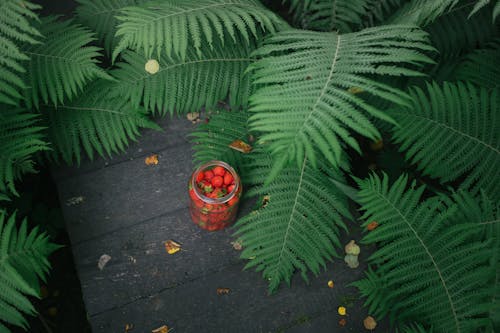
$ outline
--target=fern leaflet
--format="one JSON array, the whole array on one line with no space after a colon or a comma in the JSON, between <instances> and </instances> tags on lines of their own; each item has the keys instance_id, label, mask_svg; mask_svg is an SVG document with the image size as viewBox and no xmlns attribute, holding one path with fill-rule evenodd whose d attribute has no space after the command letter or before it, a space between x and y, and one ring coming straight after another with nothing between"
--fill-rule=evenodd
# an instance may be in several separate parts
<instances>
[{"instance_id":1,"label":"fern leaflet","mask_svg":"<svg viewBox=\"0 0 500 333\"><path fill-rule=\"evenodd\" d=\"M218 102L229 97L229 103L236 108L247 104L249 89L249 79L244 74L244 70L253 61L249 56L250 50L246 47L224 47L216 45L212 50L206 51L201 57L197 56L194 50L188 50L186 59L161 57L158 61L160 68L157 73L151 74L145 71L145 65L147 58L139 54L128 51L122 54L123 62L117 63L118 69L111 72L118 82L111 87L115 92L131 100L132 104L137 107L142 104L149 110L162 114L160 115L191 112L204 107L210 108L215 107Z\"/></svg>"},{"instance_id":2,"label":"fern leaflet","mask_svg":"<svg viewBox=\"0 0 500 333\"><path fill-rule=\"evenodd\" d=\"M427 35L417 28L405 26L382 26L344 35L298 30L283 31L269 38L263 46L255 51L255 55L263 58L251 65L253 81L257 88L250 98L251 107L250 130L263 133L261 140L270 143L269 148L273 155L284 155L290 160L296 160L298 167L302 165L305 156L314 165L317 159L314 147L334 165L338 164L344 143L359 151L359 145L348 130L353 131L372 139L378 138L380 134L370 121L369 115L391 122L391 118L356 95L360 91L387 101L401 105L408 104L408 97L405 93L370 77L374 74L394 76L407 75L422 75L417 71L407 67L431 61L420 52L432 49L427 44Z\"/></svg>"},{"instance_id":3,"label":"fern leaflet","mask_svg":"<svg viewBox=\"0 0 500 333\"><path fill-rule=\"evenodd\" d=\"M20 50L20 44L24 43L35 44L39 43L38 40L41 36L40 32L31 24L30 20L38 20L37 14L34 12L42 7L27 1L3 0L0 4L0 103L16 105L23 96L18 92L26 87L21 77L25 70L23 62L30 58Z\"/></svg>"},{"instance_id":4,"label":"fern leaflet","mask_svg":"<svg viewBox=\"0 0 500 333\"><path fill-rule=\"evenodd\" d=\"M269 291L273 293L284 280L289 284L294 270L299 269L303 278L307 281L307 270L318 275L321 267L325 267L326 261L337 255L335 248L341 246L339 239L339 228L346 229L342 216L350 217L346 198L325 175L343 181L339 171L334 171L323 163L321 171L313 167L305 158L300 168L285 168L276 179L267 186L257 188L252 194L269 195L269 203L264 207L249 214L237 222L237 234L245 245L241 257L250 260L245 268L256 267L257 271L262 271L264 278L269 280ZM249 183L261 184L268 175L272 168L271 160L267 154L257 150L253 159L243 165L252 172L245 172Z\"/></svg>"},{"instance_id":5,"label":"fern leaflet","mask_svg":"<svg viewBox=\"0 0 500 333\"><path fill-rule=\"evenodd\" d=\"M87 26L97 33L99 40L104 46L106 52L109 56L116 45L117 41L115 37L118 22L114 16L120 13L118 12L123 8L144 2L144 0L76 0L79 4L76 10L77 20Z\"/></svg>"},{"instance_id":6,"label":"fern leaflet","mask_svg":"<svg viewBox=\"0 0 500 333\"><path fill-rule=\"evenodd\" d=\"M34 308L26 296L39 297L38 291L39 289L38 278L44 280L49 268L48 256L59 247L49 242L48 236L44 233L40 233L37 227L30 232L27 231L27 223L24 219L18 231L16 228L16 219L15 214L8 217L6 222L6 213L0 210L0 321L16 326L27 328L27 322L23 315L24 314L32 315L36 313ZM11 332L4 326L0 326L7 332Z\"/></svg>"},{"instance_id":7,"label":"fern leaflet","mask_svg":"<svg viewBox=\"0 0 500 333\"><path fill-rule=\"evenodd\" d=\"M81 160L81 156L84 151L91 160L94 156L94 149L100 156L109 155L124 150L128 143L129 138L133 140L138 136L140 127L159 129L157 125L146 117L146 112L133 107L124 99L117 97L104 98L102 93L106 91L107 83L98 81L88 87L81 96L68 105L56 106L47 106L44 115L49 125L49 138L55 150L52 156L57 160L60 155L65 162L70 164L75 159L78 165Z\"/></svg>"},{"instance_id":8,"label":"fern leaflet","mask_svg":"<svg viewBox=\"0 0 500 333\"><path fill-rule=\"evenodd\" d=\"M498 88L500 85L499 76L500 78L500 39L498 39L491 43L484 48L475 50L468 54L456 68L454 73L454 77L456 80L467 81L477 85L492 89Z\"/></svg>"},{"instance_id":9,"label":"fern leaflet","mask_svg":"<svg viewBox=\"0 0 500 333\"><path fill-rule=\"evenodd\" d=\"M63 104L65 98L71 99L82 91L84 85L96 78L110 78L103 70L97 66L97 57L101 56L99 52L100 48L86 45L95 40L90 31L69 21L56 21L55 17L42 18L40 30L46 38L42 44L31 46L26 45L23 50L31 59L27 66L26 81L30 88L25 91L26 99L29 106L39 107L41 103Z\"/></svg>"},{"instance_id":10,"label":"fern leaflet","mask_svg":"<svg viewBox=\"0 0 500 333\"><path fill-rule=\"evenodd\" d=\"M391 320L400 323L415 320L423 322L433 326L436 332L452 332L461 333L474 332L490 324L488 316L491 305L491 282L494 277L494 270L488 261L492 254L492 239L485 240L478 237L484 233L484 227L476 221L464 220L454 214L461 205L461 200L449 206L444 204L437 198L431 198L420 203L424 187L416 188L414 183L407 189L407 178L404 174L391 187L385 174L381 180L377 175L359 182L360 190L358 197L364 211L363 219L365 228L370 221L377 221L380 225L364 237L362 242L366 244L378 243L378 250L368 259L375 271L368 271L365 279L354 283L360 290L363 295L370 295L367 302L370 306L370 311L378 316L390 315ZM373 287L381 288L373 291Z\"/></svg>"},{"instance_id":11,"label":"fern leaflet","mask_svg":"<svg viewBox=\"0 0 500 333\"><path fill-rule=\"evenodd\" d=\"M401 146L401 150L406 152L406 159L414 164L427 175L440 178L444 182L455 180L465 175L461 187L477 192L482 188L491 198L499 198L500 190L500 179L498 171L500 167L500 137L497 132L500 125L499 109L500 105L500 96L497 89L489 92L485 89L458 82L460 83L445 83L441 86L435 83L427 84L427 92L417 87L411 89L412 102L411 106L387 111L398 122L399 126L394 128L394 138Z\"/></svg>"},{"instance_id":12,"label":"fern leaflet","mask_svg":"<svg viewBox=\"0 0 500 333\"><path fill-rule=\"evenodd\" d=\"M169 57L177 57L185 61L188 48L194 48L199 56L208 48L212 50L214 41L223 42L230 37L235 43L240 35L249 44L252 34L254 38L260 37L259 27L269 32L275 32L275 26L283 24L281 20L273 13L269 11L256 0L186 0L182 1L158 1L148 2L140 6L123 8L117 18L120 22L116 35L121 38L113 53L113 61L126 47L145 54L150 58L155 51L159 58L162 53Z\"/></svg>"},{"instance_id":13,"label":"fern leaflet","mask_svg":"<svg viewBox=\"0 0 500 333\"><path fill-rule=\"evenodd\" d=\"M14 181L20 178L23 174L35 172L34 165L32 158L35 153L50 149L44 139L44 127L40 126L39 116L20 109L6 108L0 112L0 192L5 192L10 191L13 195L18 195L15 186Z\"/></svg>"},{"instance_id":14,"label":"fern leaflet","mask_svg":"<svg viewBox=\"0 0 500 333\"><path fill-rule=\"evenodd\" d=\"M245 141L247 136L247 130L248 112L244 111L218 109L211 113L208 123L201 124L190 134L191 140L194 144L194 154L193 159L198 165L213 160L221 160L226 162L238 170L240 170L240 165L242 162L242 154L230 148L229 145L235 140L239 139Z\"/></svg>"}]
</instances>

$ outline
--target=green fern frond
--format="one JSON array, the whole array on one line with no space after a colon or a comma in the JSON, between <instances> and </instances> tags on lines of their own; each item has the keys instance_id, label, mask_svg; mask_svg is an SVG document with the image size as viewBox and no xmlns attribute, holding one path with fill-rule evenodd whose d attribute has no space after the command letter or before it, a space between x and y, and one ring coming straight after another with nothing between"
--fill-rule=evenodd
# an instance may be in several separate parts
<instances>
[{"instance_id":1,"label":"green fern frond","mask_svg":"<svg viewBox=\"0 0 500 333\"><path fill-rule=\"evenodd\" d=\"M81 156L84 151L91 160L94 156L94 150L101 156L110 155L124 150L128 145L129 139L135 140L139 135L139 127L159 129L157 125L146 117L146 111L135 108L127 101L122 98L116 97L103 98L103 92L107 91L107 82L98 81L87 88L79 97L69 104L56 107L47 107L44 114L49 125L49 137L54 149L52 156L56 161L60 155L64 161L70 165L74 159L78 165L81 160Z\"/></svg>"},{"instance_id":2,"label":"green fern frond","mask_svg":"<svg viewBox=\"0 0 500 333\"><path fill-rule=\"evenodd\" d=\"M467 8L459 10L456 10L440 17L424 29L429 33L432 45L438 50L437 56L439 61L445 63L454 58L457 58L476 48L484 46L500 34L500 30L495 26L491 24L485 24L488 20L489 12L481 12L471 18L467 18L468 12Z\"/></svg>"},{"instance_id":3,"label":"green fern frond","mask_svg":"<svg viewBox=\"0 0 500 333\"><path fill-rule=\"evenodd\" d=\"M0 113L0 192L6 193L9 191L15 195L19 195L16 191L14 182L24 174L36 172L34 168L34 162L32 158L35 153L50 149L44 139L44 127L40 126L39 121L39 116L20 109L4 108Z\"/></svg>"},{"instance_id":4,"label":"green fern frond","mask_svg":"<svg viewBox=\"0 0 500 333\"><path fill-rule=\"evenodd\" d=\"M245 141L247 140L248 128L247 130L248 115L248 111L226 110L221 109L213 111L207 123L202 123L189 135L193 144L194 154L193 158L196 164L201 164L213 160L221 160L226 162L238 170L242 160L242 153L230 148L229 145L235 140L239 139Z\"/></svg>"},{"instance_id":5,"label":"green fern frond","mask_svg":"<svg viewBox=\"0 0 500 333\"><path fill-rule=\"evenodd\" d=\"M500 40L498 39L491 43L484 48L475 50L466 56L461 63L459 63L454 72L454 79L462 81L468 81L476 85L482 86L490 89L494 89L500 87Z\"/></svg>"},{"instance_id":6,"label":"green fern frond","mask_svg":"<svg viewBox=\"0 0 500 333\"><path fill-rule=\"evenodd\" d=\"M399 8L404 4L411 0L371 0L367 2L366 16L362 19L365 26L374 26L382 24Z\"/></svg>"},{"instance_id":7,"label":"green fern frond","mask_svg":"<svg viewBox=\"0 0 500 333\"><path fill-rule=\"evenodd\" d=\"M308 29L320 31L337 31L343 33L355 31L363 22L362 17L366 15L368 3L373 0L319 0L317 1L311 1L302 17L303 27Z\"/></svg>"},{"instance_id":8,"label":"green fern frond","mask_svg":"<svg viewBox=\"0 0 500 333\"><path fill-rule=\"evenodd\" d=\"M475 221L462 221L453 214L462 203L458 202L450 206L444 205L442 201L436 198L431 198L421 202L424 187L417 188L414 182L408 190L407 176L403 175L394 184L390 185L386 174L382 179L373 175L368 179L359 181L359 200L365 213L362 217L365 227L372 221L377 221L379 226L364 236L362 244L378 244L378 248L369 258L370 265L377 268L366 279L355 283L363 295L378 294L380 299L367 299L371 311L379 318L390 314L391 321L400 323L418 321L432 325L437 332L472 333L491 324L488 317L491 306L491 283L494 277L494 272L489 261L492 254L493 239L484 239L478 240L478 236L484 233L484 227ZM381 286L381 290L371 290L372 286Z\"/></svg>"},{"instance_id":9,"label":"green fern frond","mask_svg":"<svg viewBox=\"0 0 500 333\"><path fill-rule=\"evenodd\" d=\"M475 87L470 84L459 83L445 83L441 86L435 83L427 84L427 92L417 87L411 89L412 102L411 106L389 110L388 113L398 122L399 126L394 128L394 140L401 145L401 150L406 152L405 158L415 165L427 175L439 178L444 182L448 182L464 176L461 187L477 193L481 188L492 198L499 198L500 190L500 136L497 131L500 126L500 96L498 90L489 91L484 88Z\"/></svg>"},{"instance_id":10,"label":"green fern frond","mask_svg":"<svg viewBox=\"0 0 500 333\"><path fill-rule=\"evenodd\" d=\"M51 103L55 105L64 104L66 98L70 100L82 91L83 87L89 82L96 78L110 78L103 70L97 66L100 48L87 45L95 40L92 33L87 29L68 21L57 21L56 17L42 18L40 30L45 36L43 44L35 45L26 45L22 51L31 58L26 67L27 71L25 81L29 87L25 92L26 100L29 106L39 107L41 103Z\"/></svg>"},{"instance_id":11,"label":"green fern frond","mask_svg":"<svg viewBox=\"0 0 500 333\"><path fill-rule=\"evenodd\" d=\"M469 17L471 17L477 13L479 11L489 4L495 2L495 4L493 8L492 19L493 23L496 19L496 18L500 13L500 1L497 0L492 2L491 0L477 0L472 10L469 15Z\"/></svg>"},{"instance_id":12,"label":"green fern frond","mask_svg":"<svg viewBox=\"0 0 500 333\"><path fill-rule=\"evenodd\" d=\"M39 291L38 279L44 280L50 266L47 257L60 246L58 246L49 242L48 236L44 233L40 233L37 227L30 232L27 231L27 223L25 219L18 230L16 227L16 218L14 214L7 218L5 211L0 211L0 321L16 326L27 328L27 322L22 314L32 315L36 313L34 308L26 296L39 297ZM10 332L7 328L6 332Z\"/></svg>"},{"instance_id":13,"label":"green fern frond","mask_svg":"<svg viewBox=\"0 0 500 333\"><path fill-rule=\"evenodd\" d=\"M1 193L0 191L0 201L10 201L10 199L8 195L4 193Z\"/></svg>"},{"instance_id":14,"label":"green fern frond","mask_svg":"<svg viewBox=\"0 0 500 333\"><path fill-rule=\"evenodd\" d=\"M459 4L460 0L414 0L408 3L407 3L389 19L388 23L395 24L412 24L420 26L425 26L431 23L440 16L449 12L455 8Z\"/></svg>"},{"instance_id":15,"label":"green fern frond","mask_svg":"<svg viewBox=\"0 0 500 333\"><path fill-rule=\"evenodd\" d=\"M141 6L127 7L120 11L120 15L116 17L120 22L116 35L121 38L113 53L113 61L124 50L128 48L141 52L151 57L155 51L159 58L162 53L168 57L179 57L182 61L186 59L188 49L193 47L199 57L208 49L213 49L215 40L222 43L230 37L235 43L240 35L248 45L252 37L256 38L260 36L259 28L269 32L274 32L277 26L283 24L282 20L255 0L185 0L183 1L159 1L149 2Z\"/></svg>"},{"instance_id":16,"label":"green fern frond","mask_svg":"<svg viewBox=\"0 0 500 333\"><path fill-rule=\"evenodd\" d=\"M305 156L314 165L317 159L314 147L334 165L338 164L344 143L360 151L359 145L352 135L351 131L373 139L381 136L370 120L370 116L391 122L391 118L375 107L366 103L363 98L356 96L359 91L402 106L409 102L406 93L375 80L372 75L399 76L403 75L418 76L423 74L408 67L432 61L421 52L433 49L427 43L427 35L417 28L405 26L382 26L344 35L298 30L287 30L272 36L254 54L263 58L251 65L253 81L257 88L250 98L251 109L250 130L263 133L261 140L269 143L269 148L273 155L284 154L291 160L296 160L298 166L302 165Z\"/></svg>"},{"instance_id":17,"label":"green fern frond","mask_svg":"<svg viewBox=\"0 0 500 333\"><path fill-rule=\"evenodd\" d=\"M396 330L396 333L433 333L434 331L432 328L430 329L425 328L423 325L419 324L409 324L411 325L406 325L401 328L400 330Z\"/></svg>"},{"instance_id":18,"label":"green fern frond","mask_svg":"<svg viewBox=\"0 0 500 333\"><path fill-rule=\"evenodd\" d=\"M76 9L76 14L78 21L87 26L97 33L99 40L104 46L106 52L109 56L117 43L115 36L117 29L118 22L114 16L120 13L118 12L123 8L145 2L145 0L77 0L79 5Z\"/></svg>"},{"instance_id":19,"label":"green fern frond","mask_svg":"<svg viewBox=\"0 0 500 333\"><path fill-rule=\"evenodd\" d=\"M236 234L242 241L245 247L240 257L250 260L245 268L254 267L263 273L263 277L269 281L269 292L275 291L283 281L289 284L292 274L296 269L300 270L303 278L308 281L307 272L319 273L321 268L334 256L338 256L336 249L341 246L339 239L339 228L346 229L342 216L350 217L347 200L325 175L343 181L339 171L335 171L321 163L321 170L314 168L305 158L300 168L285 168L269 186L260 187L254 194L261 195L269 195L268 205L249 214L238 221ZM253 175L249 175L250 183L263 181L272 168L269 157L265 152L264 156L252 158L245 167L254 170ZM258 150L250 154L259 154Z\"/></svg>"},{"instance_id":20,"label":"green fern frond","mask_svg":"<svg viewBox=\"0 0 500 333\"><path fill-rule=\"evenodd\" d=\"M237 47L221 46L214 42L214 49L206 50L200 58L193 49L189 49L184 61L177 57L171 58L163 57L157 60L160 67L158 73L150 74L144 69L148 58L128 50L121 55L124 62L117 63L118 69L111 72L118 82L113 86L113 90L126 98L130 99L132 104L137 107L142 104L150 111L157 112L161 115L196 111L203 107L212 108L216 106L218 102L229 97L229 103L234 108L247 105L250 84L248 76L243 73L252 60L249 56L251 50L245 46Z\"/></svg>"},{"instance_id":21,"label":"green fern frond","mask_svg":"<svg viewBox=\"0 0 500 333\"><path fill-rule=\"evenodd\" d=\"M25 71L23 62L29 59L27 55L23 53L19 45L23 43L37 44L41 36L40 32L32 25L32 21L36 22L38 18L35 11L41 8L41 7L28 1L4 0L0 4L0 103L17 105L22 96L19 91L24 89L25 85L22 79L22 75Z\"/></svg>"}]
</instances>

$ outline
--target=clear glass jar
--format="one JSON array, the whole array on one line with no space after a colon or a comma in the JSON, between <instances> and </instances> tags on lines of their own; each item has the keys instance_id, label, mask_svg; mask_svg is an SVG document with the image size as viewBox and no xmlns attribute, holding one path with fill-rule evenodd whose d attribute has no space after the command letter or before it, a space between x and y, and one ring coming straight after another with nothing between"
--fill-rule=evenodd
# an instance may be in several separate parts
<instances>
[{"instance_id":1,"label":"clear glass jar","mask_svg":"<svg viewBox=\"0 0 500 333\"><path fill-rule=\"evenodd\" d=\"M226 163L221 161L211 161L204 164L194 171L189 181L188 185L190 200L189 208L193 222L202 228L210 231L221 230L233 223L236 218L237 213L242 190L240 178L234 169Z\"/></svg>"}]
</instances>

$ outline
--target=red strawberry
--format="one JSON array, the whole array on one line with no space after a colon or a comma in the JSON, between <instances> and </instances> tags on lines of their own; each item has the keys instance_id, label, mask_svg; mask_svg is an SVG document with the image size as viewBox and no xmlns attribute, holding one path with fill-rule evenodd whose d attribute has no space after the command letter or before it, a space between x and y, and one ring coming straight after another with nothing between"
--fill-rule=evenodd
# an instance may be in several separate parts
<instances>
[{"instance_id":1,"label":"red strawberry","mask_svg":"<svg viewBox=\"0 0 500 333\"><path fill-rule=\"evenodd\" d=\"M214 193L215 197L218 198L224 197L226 193L225 192L223 189L219 188L215 188L215 190L211 193Z\"/></svg>"},{"instance_id":2,"label":"red strawberry","mask_svg":"<svg viewBox=\"0 0 500 333\"><path fill-rule=\"evenodd\" d=\"M223 177L222 177L218 175L216 176L215 176L211 179L211 183L214 187L218 187L219 188L223 185L224 181Z\"/></svg>"},{"instance_id":3,"label":"red strawberry","mask_svg":"<svg viewBox=\"0 0 500 333\"><path fill-rule=\"evenodd\" d=\"M230 193L233 191L233 190L235 186L236 185L232 184L230 185L229 185L227 189L229 194Z\"/></svg>"},{"instance_id":4,"label":"red strawberry","mask_svg":"<svg viewBox=\"0 0 500 333\"><path fill-rule=\"evenodd\" d=\"M224 176L224 184L226 185L230 185L234 182L234 178L231 173L227 172Z\"/></svg>"},{"instance_id":5,"label":"red strawberry","mask_svg":"<svg viewBox=\"0 0 500 333\"><path fill-rule=\"evenodd\" d=\"M204 179L205 175L204 177L204 172L202 171L200 171L197 176L196 178L196 182L200 182Z\"/></svg>"},{"instance_id":6,"label":"red strawberry","mask_svg":"<svg viewBox=\"0 0 500 333\"><path fill-rule=\"evenodd\" d=\"M217 166L213 168L213 171L214 175L221 176L223 177L225 175L226 171L222 166Z\"/></svg>"},{"instance_id":7,"label":"red strawberry","mask_svg":"<svg viewBox=\"0 0 500 333\"><path fill-rule=\"evenodd\" d=\"M208 170L204 172L204 177L205 179L210 181L214 176L214 174L212 170Z\"/></svg>"},{"instance_id":8,"label":"red strawberry","mask_svg":"<svg viewBox=\"0 0 500 333\"><path fill-rule=\"evenodd\" d=\"M230 207L238 203L239 199L237 196L234 196L233 198L229 200L227 204L229 205L227 206L231 206Z\"/></svg>"}]
</instances>

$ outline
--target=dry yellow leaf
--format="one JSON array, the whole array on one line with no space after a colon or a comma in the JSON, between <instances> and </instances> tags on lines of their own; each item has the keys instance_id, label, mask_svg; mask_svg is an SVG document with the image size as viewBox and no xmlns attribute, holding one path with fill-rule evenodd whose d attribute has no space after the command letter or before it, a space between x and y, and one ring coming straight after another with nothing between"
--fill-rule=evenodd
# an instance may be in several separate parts
<instances>
[{"instance_id":1,"label":"dry yellow leaf","mask_svg":"<svg viewBox=\"0 0 500 333\"><path fill-rule=\"evenodd\" d=\"M341 306L339 307L338 308L338 314L344 316L346 315L346 308L342 306Z\"/></svg>"},{"instance_id":2,"label":"dry yellow leaf","mask_svg":"<svg viewBox=\"0 0 500 333\"><path fill-rule=\"evenodd\" d=\"M374 330L376 328L377 324L376 320L372 317L371 316L367 316L364 320L363 322L364 326L367 330Z\"/></svg>"},{"instance_id":3,"label":"dry yellow leaf","mask_svg":"<svg viewBox=\"0 0 500 333\"><path fill-rule=\"evenodd\" d=\"M128 322L125 326L125 331L126 333L133 329L134 327L134 325L132 324L128 324Z\"/></svg>"},{"instance_id":4,"label":"dry yellow leaf","mask_svg":"<svg viewBox=\"0 0 500 333\"><path fill-rule=\"evenodd\" d=\"M230 293L230 289L228 288L217 288L217 295L226 295Z\"/></svg>"},{"instance_id":5,"label":"dry yellow leaf","mask_svg":"<svg viewBox=\"0 0 500 333\"><path fill-rule=\"evenodd\" d=\"M249 153L252 149L252 147L248 144L243 141L238 139L239 140L235 140L228 146L232 149L239 151L243 153Z\"/></svg>"},{"instance_id":6,"label":"dry yellow leaf","mask_svg":"<svg viewBox=\"0 0 500 333\"><path fill-rule=\"evenodd\" d=\"M158 158L158 154L153 154L151 155L146 157L145 160L145 164L148 165L157 165L159 163Z\"/></svg>"},{"instance_id":7,"label":"dry yellow leaf","mask_svg":"<svg viewBox=\"0 0 500 333\"><path fill-rule=\"evenodd\" d=\"M181 245L172 240L168 240L164 243L167 253L171 255L176 253L181 250Z\"/></svg>"},{"instance_id":8,"label":"dry yellow leaf","mask_svg":"<svg viewBox=\"0 0 500 333\"><path fill-rule=\"evenodd\" d=\"M152 333L168 333L169 329L166 325L164 325L156 329L152 330Z\"/></svg>"},{"instance_id":9,"label":"dry yellow leaf","mask_svg":"<svg viewBox=\"0 0 500 333\"><path fill-rule=\"evenodd\" d=\"M333 288L334 286L334 282L331 280L328 281L328 286L329 288Z\"/></svg>"}]
</instances>

